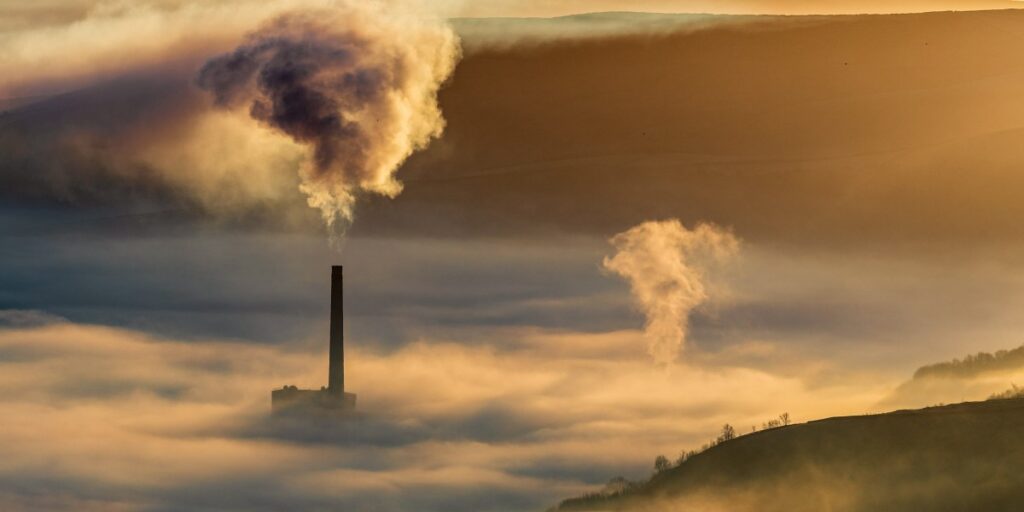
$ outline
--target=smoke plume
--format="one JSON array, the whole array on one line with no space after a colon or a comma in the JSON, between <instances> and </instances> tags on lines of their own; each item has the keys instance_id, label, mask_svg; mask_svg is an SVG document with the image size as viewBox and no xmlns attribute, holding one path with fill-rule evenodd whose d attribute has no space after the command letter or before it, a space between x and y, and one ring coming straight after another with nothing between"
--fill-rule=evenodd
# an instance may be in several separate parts
<instances>
[{"instance_id":1,"label":"smoke plume","mask_svg":"<svg viewBox=\"0 0 1024 512\"><path fill-rule=\"evenodd\" d=\"M231 52L209 60L199 72L198 85L211 92L217 106L229 109L247 109L250 117L282 133L310 149L310 157L300 170L301 186L309 205L319 209L329 227L350 222L354 202L361 191L395 197L403 188L393 174L408 156L441 134L445 124L436 100L438 89L452 71L459 54L458 38L446 24L402 19L378 6L360 5L341 9L304 11L281 15L248 36L246 42Z\"/></svg>"},{"instance_id":2,"label":"smoke plume","mask_svg":"<svg viewBox=\"0 0 1024 512\"><path fill-rule=\"evenodd\" d=\"M705 283L707 270L716 263L724 260L737 253L739 241L729 232L710 224L700 224L693 230L687 229L680 221L673 219L662 221L648 221L614 236L609 242L618 250L614 256L603 260L604 268L627 279L630 283L634 300L646 316L645 334L650 354L658 364L672 364L686 340L689 312L709 298Z\"/></svg>"}]
</instances>

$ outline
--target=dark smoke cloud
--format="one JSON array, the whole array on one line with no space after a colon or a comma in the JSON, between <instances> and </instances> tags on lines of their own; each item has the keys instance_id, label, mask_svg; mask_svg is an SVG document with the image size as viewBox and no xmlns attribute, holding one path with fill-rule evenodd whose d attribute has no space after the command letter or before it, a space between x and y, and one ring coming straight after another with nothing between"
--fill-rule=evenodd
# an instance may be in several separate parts
<instances>
[{"instance_id":1,"label":"dark smoke cloud","mask_svg":"<svg viewBox=\"0 0 1024 512\"><path fill-rule=\"evenodd\" d=\"M340 219L351 219L351 205L358 190L394 196L402 189L392 174L407 156L441 133L443 122L436 101L437 89L450 73L458 52L454 34L444 25L407 24L358 12L309 11L282 15L248 37L248 41L232 52L210 59L199 72L198 85L212 93L217 106L229 109L247 107L250 117L312 148L312 160L302 169L303 191L307 193L310 206L318 207L329 225Z\"/></svg>"},{"instance_id":2,"label":"dark smoke cloud","mask_svg":"<svg viewBox=\"0 0 1024 512\"><path fill-rule=\"evenodd\" d=\"M367 40L354 36L332 40L320 40L313 32L311 40L295 39L276 33L313 21L299 15L291 15L277 21L268 40L242 46L232 53L211 60L200 70L199 85L213 92L218 105L224 107L235 105L247 91L247 85L254 80L260 96L252 100L250 112L253 118L271 125L299 141L313 145L315 167L318 172L327 172L335 167L358 175L365 168L372 145L368 135L361 132L357 124L347 119L342 113L343 103L349 108L356 108L379 97L385 82L382 69L356 69L344 72L338 80L322 80L319 73L324 69L343 69L357 67L358 55L368 53ZM397 75L388 81L403 79Z\"/></svg>"}]
</instances>

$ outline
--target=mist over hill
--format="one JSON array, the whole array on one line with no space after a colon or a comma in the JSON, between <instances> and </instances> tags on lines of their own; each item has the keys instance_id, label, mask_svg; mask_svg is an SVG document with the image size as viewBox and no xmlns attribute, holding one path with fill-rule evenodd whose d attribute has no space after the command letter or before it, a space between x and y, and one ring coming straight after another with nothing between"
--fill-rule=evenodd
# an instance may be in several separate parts
<instances>
[{"instance_id":1,"label":"mist over hill","mask_svg":"<svg viewBox=\"0 0 1024 512\"><path fill-rule=\"evenodd\" d=\"M932 377L971 377L994 372L1018 370L1024 367L1024 345L1010 350L1000 350L993 353L981 352L950 361L923 366L916 371L913 377L915 379L922 379Z\"/></svg>"},{"instance_id":2,"label":"mist over hill","mask_svg":"<svg viewBox=\"0 0 1024 512\"><path fill-rule=\"evenodd\" d=\"M557 509L563 511L799 511L1004 511L1017 510L1024 497L1024 475L1018 470L1024 462L1024 445L1020 437L1020 425L1024 423L1024 399L1005 399L960 404L866 416L837 417L762 431L731 439L691 457L679 465L656 473L648 482L613 492L566 500Z\"/></svg>"},{"instance_id":3,"label":"mist over hill","mask_svg":"<svg viewBox=\"0 0 1024 512\"><path fill-rule=\"evenodd\" d=\"M943 362L926 365L917 369L911 378L901 384L881 403L882 407L890 408L907 407L918 407L924 405L959 402L967 400L978 400L995 395L1024 381L1024 346L1006 350L999 350L992 352L979 352Z\"/></svg>"},{"instance_id":4,"label":"mist over hill","mask_svg":"<svg viewBox=\"0 0 1024 512\"><path fill-rule=\"evenodd\" d=\"M1024 446L1018 430L1024 422L1024 389L1013 382L1024 375L1024 346L1012 349L977 353L922 366L876 408L913 407L886 413L828 418L791 425L788 413L754 428L726 425L718 437L696 450L683 449L678 458L659 456L650 479L635 481L615 476L598 492L562 501L557 510L676 511L820 511L852 512L881 510L908 511L1014 510L1024 497L1024 476L1014 471L1024 460Z\"/></svg>"}]
</instances>

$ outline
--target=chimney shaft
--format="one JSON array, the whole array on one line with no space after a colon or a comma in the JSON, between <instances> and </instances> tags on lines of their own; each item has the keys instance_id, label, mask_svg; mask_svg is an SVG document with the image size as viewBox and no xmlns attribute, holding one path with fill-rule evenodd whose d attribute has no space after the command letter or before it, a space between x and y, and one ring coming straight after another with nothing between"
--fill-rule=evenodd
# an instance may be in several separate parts
<instances>
[{"instance_id":1,"label":"chimney shaft","mask_svg":"<svg viewBox=\"0 0 1024 512\"><path fill-rule=\"evenodd\" d=\"M343 329L344 325L343 308L343 269L341 265L332 266L331 293L330 338L329 371L328 390L333 393L338 394L344 393L344 336Z\"/></svg>"}]
</instances>

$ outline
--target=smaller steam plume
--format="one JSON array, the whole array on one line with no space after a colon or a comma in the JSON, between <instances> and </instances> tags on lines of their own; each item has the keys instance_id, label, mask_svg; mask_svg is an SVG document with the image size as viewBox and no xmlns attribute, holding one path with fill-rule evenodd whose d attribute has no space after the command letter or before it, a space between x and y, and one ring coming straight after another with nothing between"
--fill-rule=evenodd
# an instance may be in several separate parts
<instances>
[{"instance_id":1,"label":"smaller steam plume","mask_svg":"<svg viewBox=\"0 0 1024 512\"><path fill-rule=\"evenodd\" d=\"M211 92L217 105L224 108L247 108L251 117L310 147L311 157L301 170L302 188L311 206L319 209L329 227L351 220L353 203L360 191L395 197L403 188L393 175L401 163L411 154L442 133L444 123L436 98L438 89L451 73L459 54L458 40L451 28L441 22L401 19L365 4L351 5L345 8L296 12L279 16L255 32L234 51L209 60L199 72L198 85Z\"/></svg>"},{"instance_id":2,"label":"smaller steam plume","mask_svg":"<svg viewBox=\"0 0 1024 512\"><path fill-rule=\"evenodd\" d=\"M706 272L715 264L733 256L738 251L739 241L729 232L711 224L698 224L694 230L687 229L679 220L670 220L645 222L615 236L609 241L617 250L616 254L603 260L604 268L621 276L630 282L634 300L646 316L645 335L648 341L648 350L656 363L668 365L674 362L686 339L689 313L708 298L706 286Z\"/></svg>"}]
</instances>

